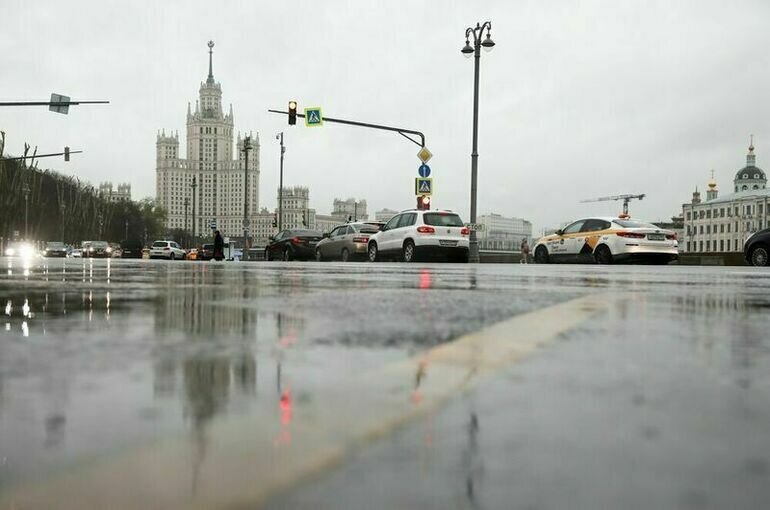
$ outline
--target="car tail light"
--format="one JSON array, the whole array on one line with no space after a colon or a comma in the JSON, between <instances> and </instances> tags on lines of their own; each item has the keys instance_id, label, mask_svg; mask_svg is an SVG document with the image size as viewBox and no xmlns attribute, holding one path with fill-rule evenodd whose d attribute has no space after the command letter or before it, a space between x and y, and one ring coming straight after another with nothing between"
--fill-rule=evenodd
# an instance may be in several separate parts
<instances>
[{"instance_id":1,"label":"car tail light","mask_svg":"<svg viewBox=\"0 0 770 510\"><path fill-rule=\"evenodd\" d=\"M675 233L671 234L667 234L666 237L667 240L677 240L677 234Z\"/></svg>"},{"instance_id":2,"label":"car tail light","mask_svg":"<svg viewBox=\"0 0 770 510\"><path fill-rule=\"evenodd\" d=\"M469 235L470 231L469 228L465 227L463 227L460 232L461 234L461 235L465 236Z\"/></svg>"},{"instance_id":3,"label":"car tail light","mask_svg":"<svg viewBox=\"0 0 770 510\"><path fill-rule=\"evenodd\" d=\"M626 232L620 231L622 232L616 232L616 235L626 238L641 239L645 238L645 234L632 232Z\"/></svg>"},{"instance_id":4,"label":"car tail light","mask_svg":"<svg viewBox=\"0 0 770 510\"><path fill-rule=\"evenodd\" d=\"M354 237L352 240L352 242L357 243L367 243L368 241L368 237Z\"/></svg>"},{"instance_id":5,"label":"car tail light","mask_svg":"<svg viewBox=\"0 0 770 510\"><path fill-rule=\"evenodd\" d=\"M295 244L299 244L301 243L301 239L298 237L293 237L291 240L292 243Z\"/></svg>"},{"instance_id":6,"label":"car tail light","mask_svg":"<svg viewBox=\"0 0 770 510\"><path fill-rule=\"evenodd\" d=\"M426 234L431 233L429 234L435 233L435 229L433 227L429 226L421 226L417 228L417 232Z\"/></svg>"}]
</instances>

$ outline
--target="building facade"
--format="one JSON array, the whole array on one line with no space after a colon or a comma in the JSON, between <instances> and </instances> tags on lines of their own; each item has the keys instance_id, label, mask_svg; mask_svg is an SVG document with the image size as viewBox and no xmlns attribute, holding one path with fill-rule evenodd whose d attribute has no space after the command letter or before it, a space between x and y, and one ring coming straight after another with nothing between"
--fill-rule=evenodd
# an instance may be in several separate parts
<instances>
[{"instance_id":1,"label":"building facade","mask_svg":"<svg viewBox=\"0 0 770 510\"><path fill-rule=\"evenodd\" d=\"M282 229L311 229L315 228L316 217L315 210L309 207L309 188L301 186L296 186L292 187L283 187L282 215ZM279 204L281 191L279 188L278 193ZM278 209L276 209L276 218L278 214Z\"/></svg>"},{"instance_id":2,"label":"building facade","mask_svg":"<svg viewBox=\"0 0 770 510\"><path fill-rule=\"evenodd\" d=\"M479 249L485 250L519 251L522 239L530 240L532 236L532 225L529 221L519 218L511 218L492 213L478 216L477 223L484 224L484 229L477 233L479 240Z\"/></svg>"},{"instance_id":3,"label":"building facade","mask_svg":"<svg viewBox=\"0 0 770 510\"><path fill-rule=\"evenodd\" d=\"M683 205L684 235L679 244L681 251L695 253L718 252L740 252L747 237L753 233L768 226L770 197L770 192L767 188L767 178L765 172L756 166L756 159L752 140L746 159L746 166L738 170L733 181L733 193L720 196L717 184L713 174L706 193L706 199L702 201L700 192L696 189L690 202Z\"/></svg>"},{"instance_id":4,"label":"building facade","mask_svg":"<svg viewBox=\"0 0 770 510\"><path fill-rule=\"evenodd\" d=\"M386 223L388 221L400 211L385 208L375 212L375 221L382 222Z\"/></svg>"},{"instance_id":5,"label":"building facade","mask_svg":"<svg viewBox=\"0 0 770 510\"><path fill-rule=\"evenodd\" d=\"M234 118L231 104L226 115L222 107L222 91L220 83L216 82L213 75L213 42L209 41L209 73L206 81L201 83L194 111L188 102L186 144L185 150L181 153L178 133L159 132L156 141L156 202L167 211L167 229L185 228L185 197L189 200L188 214L198 236L210 233L210 225L214 225L226 236L241 236L243 232L244 200L247 200L247 216L251 224L255 223L259 209L259 162L260 148L258 136L252 134L242 137L234 132ZM244 146L250 146L248 157L248 171L246 171Z\"/></svg>"},{"instance_id":6,"label":"building facade","mask_svg":"<svg viewBox=\"0 0 770 510\"><path fill-rule=\"evenodd\" d=\"M340 199L334 199L333 204L332 216L337 216L344 219L346 221L349 219L353 221L361 221L368 220L367 205L367 200L358 200L354 198L348 198L344 200Z\"/></svg>"},{"instance_id":7,"label":"building facade","mask_svg":"<svg viewBox=\"0 0 770 510\"><path fill-rule=\"evenodd\" d=\"M131 185L128 183L124 183L118 184L117 188L115 189L112 182L102 182L99 186L99 196L110 202L114 202L131 201Z\"/></svg>"}]
</instances>

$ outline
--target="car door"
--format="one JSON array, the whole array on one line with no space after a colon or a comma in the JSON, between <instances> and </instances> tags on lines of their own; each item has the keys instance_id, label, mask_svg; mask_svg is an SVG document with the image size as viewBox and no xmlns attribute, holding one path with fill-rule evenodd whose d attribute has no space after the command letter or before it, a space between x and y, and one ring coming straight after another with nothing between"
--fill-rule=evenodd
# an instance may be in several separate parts
<instances>
[{"instance_id":1,"label":"car door","mask_svg":"<svg viewBox=\"0 0 770 510\"><path fill-rule=\"evenodd\" d=\"M593 254L594 250L599 243L603 234L611 225L609 221L598 219L587 219L581 228L579 236L575 238L577 251L576 256L580 262L594 262Z\"/></svg>"},{"instance_id":2,"label":"car door","mask_svg":"<svg viewBox=\"0 0 770 510\"><path fill-rule=\"evenodd\" d=\"M326 242L322 246L322 255L327 258L337 258L339 255L339 249L341 233L345 228L344 226L338 226L331 232Z\"/></svg>"},{"instance_id":3,"label":"car door","mask_svg":"<svg viewBox=\"0 0 770 510\"><path fill-rule=\"evenodd\" d=\"M380 252L385 253L393 250L394 239L397 234L397 227L403 215L399 214L390 219L383 228L378 240L378 248Z\"/></svg>"},{"instance_id":4,"label":"car door","mask_svg":"<svg viewBox=\"0 0 770 510\"><path fill-rule=\"evenodd\" d=\"M274 239L269 246L269 249L271 258L278 257L282 255L282 245L283 247L282 241L286 236L288 231L281 231L276 235Z\"/></svg>"},{"instance_id":5,"label":"car door","mask_svg":"<svg viewBox=\"0 0 770 510\"><path fill-rule=\"evenodd\" d=\"M578 242L576 238L579 235L585 220L579 220L569 225L563 230L557 243L554 244L554 252L555 258L565 262L572 262L576 261L579 250L577 246Z\"/></svg>"}]
</instances>

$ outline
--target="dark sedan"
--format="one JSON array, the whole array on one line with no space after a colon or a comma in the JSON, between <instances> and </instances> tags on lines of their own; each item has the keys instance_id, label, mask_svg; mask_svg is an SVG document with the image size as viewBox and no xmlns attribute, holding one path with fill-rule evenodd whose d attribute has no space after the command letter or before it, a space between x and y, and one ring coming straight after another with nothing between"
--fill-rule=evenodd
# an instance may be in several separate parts
<instances>
[{"instance_id":1,"label":"dark sedan","mask_svg":"<svg viewBox=\"0 0 770 510\"><path fill-rule=\"evenodd\" d=\"M143 245L141 241L136 239L121 242L121 258L136 258L141 259L143 256Z\"/></svg>"},{"instance_id":2,"label":"dark sedan","mask_svg":"<svg viewBox=\"0 0 770 510\"><path fill-rule=\"evenodd\" d=\"M285 230L280 232L271 238L269 243L265 250L265 260L282 260L286 261L299 259L308 260L315 258L315 249L316 245L323 237L321 231L296 229L294 230Z\"/></svg>"},{"instance_id":3,"label":"dark sedan","mask_svg":"<svg viewBox=\"0 0 770 510\"><path fill-rule=\"evenodd\" d=\"M44 251L43 254L46 257L66 257L68 250L64 243L60 242L48 242Z\"/></svg>"},{"instance_id":4,"label":"dark sedan","mask_svg":"<svg viewBox=\"0 0 770 510\"><path fill-rule=\"evenodd\" d=\"M768 228L757 232L749 237L744 244L744 259L751 265L765 267L770 265L769 257L770 255L770 228Z\"/></svg>"}]
</instances>

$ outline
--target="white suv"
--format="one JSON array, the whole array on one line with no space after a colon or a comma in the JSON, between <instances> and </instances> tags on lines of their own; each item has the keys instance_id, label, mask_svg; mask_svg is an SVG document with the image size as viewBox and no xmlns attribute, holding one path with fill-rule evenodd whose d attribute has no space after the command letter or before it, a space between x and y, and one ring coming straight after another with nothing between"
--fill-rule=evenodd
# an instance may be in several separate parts
<instances>
[{"instance_id":1,"label":"white suv","mask_svg":"<svg viewBox=\"0 0 770 510\"><path fill-rule=\"evenodd\" d=\"M149 255L151 259L159 258L163 258L171 260L177 259L181 260L185 259L186 255L185 251L174 241L162 240L164 241L155 241L151 246Z\"/></svg>"},{"instance_id":2,"label":"white suv","mask_svg":"<svg viewBox=\"0 0 770 510\"><path fill-rule=\"evenodd\" d=\"M446 210L420 210L414 209L403 211L392 218L381 230L370 237L368 244L368 259L373 262L388 258L409 262L414 261L425 256L442 255L454 262L468 262L469 230L456 213Z\"/></svg>"}]
</instances>

